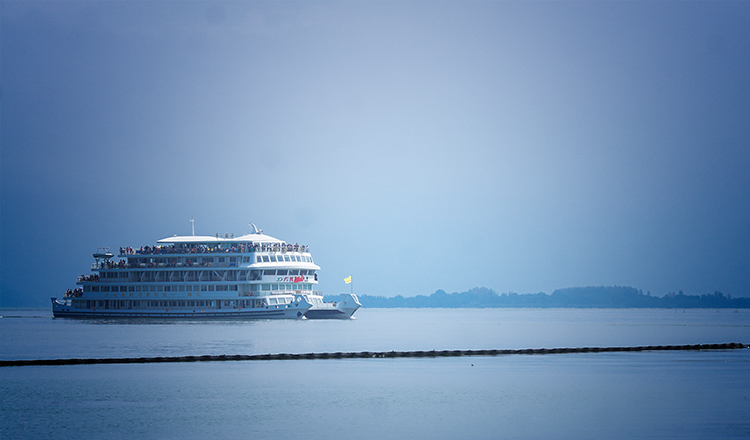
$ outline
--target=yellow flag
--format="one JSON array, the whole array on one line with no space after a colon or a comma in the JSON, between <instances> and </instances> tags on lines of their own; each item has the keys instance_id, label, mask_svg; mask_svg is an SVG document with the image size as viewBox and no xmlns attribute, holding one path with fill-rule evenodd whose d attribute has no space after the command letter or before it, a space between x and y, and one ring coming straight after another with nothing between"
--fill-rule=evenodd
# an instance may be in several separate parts
<instances>
[{"instance_id":1,"label":"yellow flag","mask_svg":"<svg viewBox=\"0 0 750 440\"><path fill-rule=\"evenodd\" d=\"M352 281L352 279L351 274L350 276L345 278L344 280L346 284L350 284Z\"/></svg>"}]
</instances>

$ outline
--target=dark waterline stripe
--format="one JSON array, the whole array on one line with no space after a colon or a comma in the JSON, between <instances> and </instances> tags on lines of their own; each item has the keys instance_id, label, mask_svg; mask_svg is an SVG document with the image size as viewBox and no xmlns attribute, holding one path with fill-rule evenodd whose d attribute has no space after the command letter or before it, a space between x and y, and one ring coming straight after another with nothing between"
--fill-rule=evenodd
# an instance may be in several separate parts
<instances>
[{"instance_id":1,"label":"dark waterline stripe","mask_svg":"<svg viewBox=\"0 0 750 440\"><path fill-rule=\"evenodd\" d=\"M21 366L37 366L99 364L167 363L232 361L284 360L299 359L403 358L426 357L488 356L509 355L530 355L582 353L659 351L669 351L726 350L733 349L750 348L748 345L740 343L714 344L617 347L599 347L516 349L419 351L359 352L337 352L294 354L285 353L275 354L245 355L213 355L162 357L95 358L49 359L21 360L0 360L0 367Z\"/></svg>"}]
</instances>

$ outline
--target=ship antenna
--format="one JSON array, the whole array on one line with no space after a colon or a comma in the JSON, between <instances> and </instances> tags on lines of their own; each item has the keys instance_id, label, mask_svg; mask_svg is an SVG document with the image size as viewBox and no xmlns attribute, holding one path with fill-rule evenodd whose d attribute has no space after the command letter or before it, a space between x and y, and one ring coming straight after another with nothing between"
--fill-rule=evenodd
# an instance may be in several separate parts
<instances>
[{"instance_id":1,"label":"ship antenna","mask_svg":"<svg viewBox=\"0 0 750 440\"><path fill-rule=\"evenodd\" d=\"M253 232L251 233L258 234L262 234L262 229L260 230L257 228L255 224L251 222L249 225L253 230Z\"/></svg>"},{"instance_id":2,"label":"ship antenna","mask_svg":"<svg viewBox=\"0 0 750 440\"><path fill-rule=\"evenodd\" d=\"M194 227L194 220L192 216L191 215L191 219L190 221L192 225L192 236L196 235L195 234Z\"/></svg>"}]
</instances>

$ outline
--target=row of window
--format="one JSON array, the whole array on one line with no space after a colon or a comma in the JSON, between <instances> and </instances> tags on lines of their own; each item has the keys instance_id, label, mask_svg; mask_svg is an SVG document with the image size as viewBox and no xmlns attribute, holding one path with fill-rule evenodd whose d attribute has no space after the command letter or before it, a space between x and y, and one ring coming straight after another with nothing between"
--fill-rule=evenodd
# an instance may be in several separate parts
<instances>
[{"instance_id":1,"label":"row of window","mask_svg":"<svg viewBox=\"0 0 750 440\"><path fill-rule=\"evenodd\" d=\"M312 291L312 284L304 283L297 283L293 284L258 284L250 285L250 292L288 292L300 290L301 291Z\"/></svg>"},{"instance_id":2,"label":"row of window","mask_svg":"<svg viewBox=\"0 0 750 440\"><path fill-rule=\"evenodd\" d=\"M187 308L215 309L228 308L257 308L275 305L282 305L289 304L294 301L292 297L278 297L276 298L232 300L82 300L84 299L74 300L72 306L80 308L92 308L118 310L119 309L164 309Z\"/></svg>"},{"instance_id":3,"label":"row of window","mask_svg":"<svg viewBox=\"0 0 750 440\"><path fill-rule=\"evenodd\" d=\"M186 264L189 262L194 264L209 263L251 263L253 260L253 256L237 257L228 257L220 256L216 257L210 256L196 256L192 255L181 257L152 257L146 258L128 257L128 263L135 265L152 263L161 264ZM308 255L284 254L261 254L255 255L254 260L255 263L285 262L302 262L313 263L312 257Z\"/></svg>"},{"instance_id":4,"label":"row of window","mask_svg":"<svg viewBox=\"0 0 750 440\"><path fill-rule=\"evenodd\" d=\"M100 292L113 293L130 294L127 296L143 296L157 295L162 292L189 292L188 297L193 292L202 292L225 291L239 291L239 286L235 284L225 284L223 285L122 285L117 286L99 285L83 285L83 292ZM312 291L312 283L291 283L277 284L255 284L249 285L250 292L266 292Z\"/></svg>"},{"instance_id":5,"label":"row of window","mask_svg":"<svg viewBox=\"0 0 750 440\"><path fill-rule=\"evenodd\" d=\"M314 263L311 257L306 255L272 254L267 255L255 255L255 263L284 262L305 262ZM245 257L246 259L249 257Z\"/></svg>"},{"instance_id":6,"label":"row of window","mask_svg":"<svg viewBox=\"0 0 750 440\"><path fill-rule=\"evenodd\" d=\"M179 292L221 291L238 291L238 285L132 285L128 286L124 285L117 286L97 285L83 285L83 292Z\"/></svg>"},{"instance_id":7,"label":"row of window","mask_svg":"<svg viewBox=\"0 0 750 440\"><path fill-rule=\"evenodd\" d=\"M256 281L261 280L261 276L315 276L315 270L284 269L254 270L222 270L214 269L212 270L190 270L168 271L142 271L138 270L126 271L101 271L99 275L99 280L110 281L118 280L134 282L199 281Z\"/></svg>"}]
</instances>

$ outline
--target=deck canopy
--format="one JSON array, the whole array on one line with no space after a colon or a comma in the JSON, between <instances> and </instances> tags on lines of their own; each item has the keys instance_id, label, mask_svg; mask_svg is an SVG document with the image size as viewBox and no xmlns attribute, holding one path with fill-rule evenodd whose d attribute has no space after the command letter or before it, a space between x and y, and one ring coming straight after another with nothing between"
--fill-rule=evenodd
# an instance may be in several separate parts
<instances>
[{"instance_id":1,"label":"deck canopy","mask_svg":"<svg viewBox=\"0 0 750 440\"><path fill-rule=\"evenodd\" d=\"M285 243L285 242L276 238L260 233L252 233L237 237L233 237L231 238L219 236L176 236L164 238L157 241L157 243L164 244L222 244L245 243Z\"/></svg>"}]
</instances>

